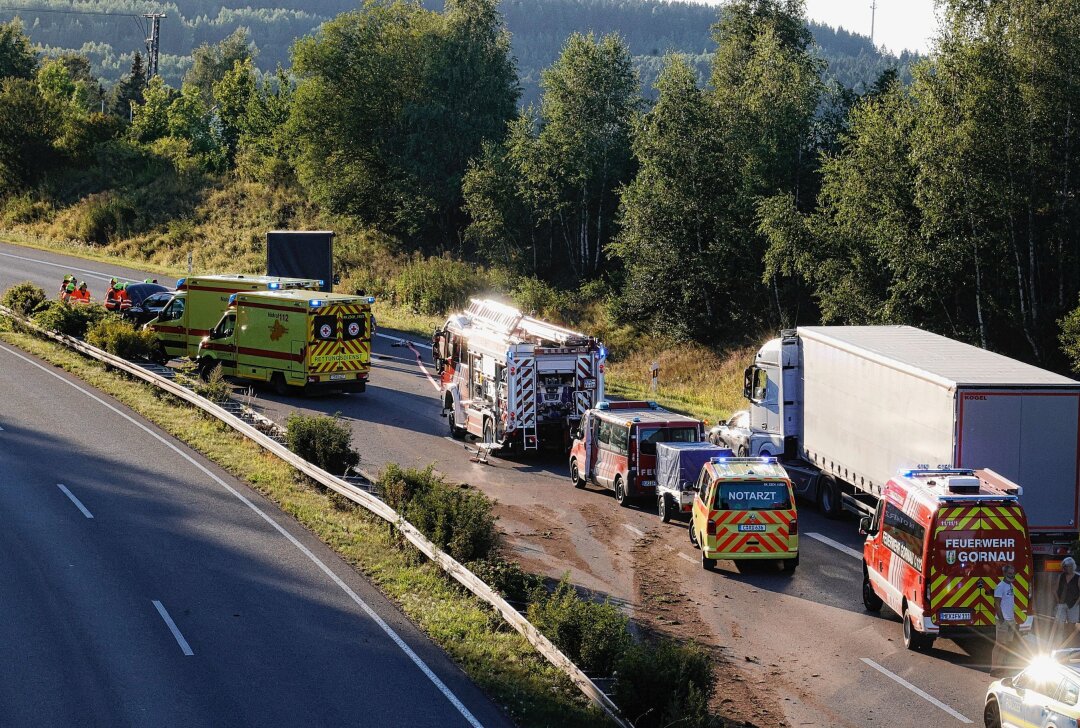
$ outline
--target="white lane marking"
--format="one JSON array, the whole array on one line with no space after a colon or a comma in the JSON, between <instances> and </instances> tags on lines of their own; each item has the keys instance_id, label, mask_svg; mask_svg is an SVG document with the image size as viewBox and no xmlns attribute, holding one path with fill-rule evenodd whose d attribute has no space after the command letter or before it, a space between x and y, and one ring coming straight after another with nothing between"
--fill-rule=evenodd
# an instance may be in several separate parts
<instances>
[{"instance_id":1,"label":"white lane marking","mask_svg":"<svg viewBox=\"0 0 1080 728\"><path fill-rule=\"evenodd\" d=\"M645 537L645 532L629 524L622 524L622 526L629 531L635 534L636 536L641 537Z\"/></svg>"},{"instance_id":2,"label":"white lane marking","mask_svg":"<svg viewBox=\"0 0 1080 728\"><path fill-rule=\"evenodd\" d=\"M75 505L83 514L88 519L92 519L94 518L92 514L74 494L63 484L58 483L57 486Z\"/></svg>"},{"instance_id":3,"label":"white lane marking","mask_svg":"<svg viewBox=\"0 0 1080 728\"><path fill-rule=\"evenodd\" d=\"M855 559L862 560L863 554L858 551L821 534L812 532L808 532L806 535L827 545Z\"/></svg>"},{"instance_id":4,"label":"white lane marking","mask_svg":"<svg viewBox=\"0 0 1080 728\"><path fill-rule=\"evenodd\" d=\"M677 556L688 562L692 564L696 564L697 560L690 556L682 552L678 552Z\"/></svg>"},{"instance_id":5,"label":"white lane marking","mask_svg":"<svg viewBox=\"0 0 1080 728\"><path fill-rule=\"evenodd\" d=\"M172 633L175 639L181 648L182 652L187 656L194 656L194 652L161 602L157 600L151 600L154 606Z\"/></svg>"},{"instance_id":6,"label":"white lane marking","mask_svg":"<svg viewBox=\"0 0 1080 728\"><path fill-rule=\"evenodd\" d=\"M865 657L860 659L866 664L878 671L950 715L962 723L970 724L974 722L944 703L938 700L896 674L883 667L871 659Z\"/></svg>"},{"instance_id":7,"label":"white lane marking","mask_svg":"<svg viewBox=\"0 0 1080 728\"><path fill-rule=\"evenodd\" d=\"M129 282L138 282L137 279L128 278L103 274L99 272L80 268L64 264L60 264L42 260L0 252L0 256L8 257L63 269L73 271L84 273L104 281L109 281L113 278Z\"/></svg>"},{"instance_id":8,"label":"white lane marking","mask_svg":"<svg viewBox=\"0 0 1080 728\"><path fill-rule=\"evenodd\" d=\"M34 366L80 392L128 421L172 450L247 506L283 536L308 558L378 625L384 632L408 657L459 712L473 728L484 728L456 696L398 634L357 594L321 560L282 526L264 512L249 499L166 438L84 388L42 365L1 344L0 349Z\"/></svg>"},{"instance_id":9,"label":"white lane marking","mask_svg":"<svg viewBox=\"0 0 1080 728\"><path fill-rule=\"evenodd\" d=\"M416 358L416 363L428 380L436 390L437 392L441 392L441 386L431 375L422 361L422 356L411 342L407 342L408 347L412 351Z\"/></svg>"}]
</instances>

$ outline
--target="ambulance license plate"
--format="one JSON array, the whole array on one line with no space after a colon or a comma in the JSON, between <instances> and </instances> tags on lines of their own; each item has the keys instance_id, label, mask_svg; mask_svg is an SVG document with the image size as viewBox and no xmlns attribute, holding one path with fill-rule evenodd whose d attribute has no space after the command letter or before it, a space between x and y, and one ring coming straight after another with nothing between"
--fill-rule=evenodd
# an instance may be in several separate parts
<instances>
[{"instance_id":1,"label":"ambulance license plate","mask_svg":"<svg viewBox=\"0 0 1080 728\"><path fill-rule=\"evenodd\" d=\"M342 381L347 379L347 375L342 373L336 374L330 374L329 378L331 382L332 381Z\"/></svg>"},{"instance_id":2,"label":"ambulance license plate","mask_svg":"<svg viewBox=\"0 0 1080 728\"><path fill-rule=\"evenodd\" d=\"M949 622L969 622L972 618L972 614L970 610L941 610L939 613L939 621L944 623Z\"/></svg>"},{"instance_id":3,"label":"ambulance license plate","mask_svg":"<svg viewBox=\"0 0 1080 728\"><path fill-rule=\"evenodd\" d=\"M738 529L741 532L766 532L766 524L739 524Z\"/></svg>"}]
</instances>

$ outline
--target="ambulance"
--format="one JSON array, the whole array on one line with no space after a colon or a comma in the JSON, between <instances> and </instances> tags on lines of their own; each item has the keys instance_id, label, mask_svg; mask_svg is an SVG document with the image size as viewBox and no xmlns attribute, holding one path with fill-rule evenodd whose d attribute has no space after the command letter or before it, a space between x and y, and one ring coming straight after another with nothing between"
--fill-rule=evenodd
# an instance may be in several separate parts
<instances>
[{"instance_id":1,"label":"ambulance","mask_svg":"<svg viewBox=\"0 0 1080 728\"><path fill-rule=\"evenodd\" d=\"M773 457L715 457L702 467L696 485L689 533L691 543L700 550L702 568L712 570L719 558L736 561L775 560L790 574L799 565L798 520L792 483L783 467Z\"/></svg>"},{"instance_id":2,"label":"ambulance","mask_svg":"<svg viewBox=\"0 0 1080 728\"><path fill-rule=\"evenodd\" d=\"M657 444L664 442L702 442L704 438L703 424L698 420L664 410L654 402L636 401L604 402L585 412L572 444L569 461L570 477L576 487L583 487L588 483L594 483L612 490L619 505L626 506L631 499L655 500L657 483Z\"/></svg>"},{"instance_id":3,"label":"ambulance","mask_svg":"<svg viewBox=\"0 0 1080 728\"><path fill-rule=\"evenodd\" d=\"M156 318L147 323L145 328L155 333L158 343L158 358L164 362L173 357L196 357L200 343L210 332L228 306L230 295L243 291L276 290L302 290L319 291L323 281L312 279L286 278L252 275L209 275L184 278L177 281L176 293Z\"/></svg>"},{"instance_id":4,"label":"ambulance","mask_svg":"<svg viewBox=\"0 0 1080 728\"><path fill-rule=\"evenodd\" d=\"M902 618L905 647L914 650L928 650L937 637L983 629L992 630L996 624L994 594L1006 565L1014 566L1015 623L1021 633L1029 632L1033 624L1032 594L1033 564L1026 518L1019 501L1020 487L991 470L930 469L907 471L889 479L873 516L863 517L859 532L864 535L862 598L867 611L878 612L884 604Z\"/></svg>"},{"instance_id":5,"label":"ambulance","mask_svg":"<svg viewBox=\"0 0 1080 728\"><path fill-rule=\"evenodd\" d=\"M198 369L204 376L220 364L224 374L238 378L270 383L279 394L286 394L290 387L302 388L306 394L328 389L363 393L369 376L371 353L371 308L374 298L303 290L273 290L235 293L231 297L228 309L200 343L197 354Z\"/></svg>"}]
</instances>

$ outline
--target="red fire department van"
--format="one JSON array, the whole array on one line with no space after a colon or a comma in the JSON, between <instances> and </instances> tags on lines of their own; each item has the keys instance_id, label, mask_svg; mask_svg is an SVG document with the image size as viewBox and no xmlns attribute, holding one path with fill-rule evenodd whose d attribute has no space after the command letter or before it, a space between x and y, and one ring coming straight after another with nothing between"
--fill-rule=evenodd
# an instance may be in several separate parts
<instances>
[{"instance_id":1,"label":"red fire department van","mask_svg":"<svg viewBox=\"0 0 1080 728\"><path fill-rule=\"evenodd\" d=\"M625 507L630 499L656 499L656 444L662 442L700 442L704 440L703 424L698 420L664 410L654 402L623 401L619 402L602 402L596 407L586 411L572 445L569 463L571 478L576 487L584 487L587 481L614 490L616 501Z\"/></svg>"},{"instance_id":2,"label":"red fire department van","mask_svg":"<svg viewBox=\"0 0 1080 728\"><path fill-rule=\"evenodd\" d=\"M1002 580L1003 567L1011 564L1016 570L1014 586L1016 626L1023 634L1033 627L1033 565L1026 518L1019 501L1020 487L990 470L949 470L911 470L889 479L873 516L862 518L859 532L867 536L864 545L863 602L868 611L878 612L884 604L903 618L905 647L915 650L929 649L936 637L995 626L994 590Z\"/></svg>"}]
</instances>

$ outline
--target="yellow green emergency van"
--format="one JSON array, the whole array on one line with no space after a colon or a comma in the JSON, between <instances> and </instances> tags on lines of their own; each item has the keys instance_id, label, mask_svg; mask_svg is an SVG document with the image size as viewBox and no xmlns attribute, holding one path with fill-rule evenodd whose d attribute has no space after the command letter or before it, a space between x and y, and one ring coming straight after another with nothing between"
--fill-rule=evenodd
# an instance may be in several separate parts
<instances>
[{"instance_id":1,"label":"yellow green emergency van","mask_svg":"<svg viewBox=\"0 0 1080 728\"><path fill-rule=\"evenodd\" d=\"M702 467L696 486L690 528L690 540L701 552L702 568L712 569L718 559L741 560L778 560L786 571L794 571L799 561L797 514L792 484L784 468L773 457L714 457Z\"/></svg>"},{"instance_id":2,"label":"yellow green emergency van","mask_svg":"<svg viewBox=\"0 0 1080 728\"><path fill-rule=\"evenodd\" d=\"M323 285L320 280L252 275L205 275L177 280L176 292L171 300L162 310L157 318L147 323L146 328L155 333L159 345L157 357L163 361L173 357L196 357L200 343L228 307L230 295L243 291L276 290L297 290L317 291Z\"/></svg>"},{"instance_id":3,"label":"yellow green emergency van","mask_svg":"<svg viewBox=\"0 0 1080 728\"><path fill-rule=\"evenodd\" d=\"M355 392L364 392L370 371L371 333L371 304L374 298L303 290L236 292L225 313L200 343L197 359L200 373L205 375L220 364L224 375L269 383L283 395L292 387L302 387L306 393L331 389Z\"/></svg>"}]
</instances>

